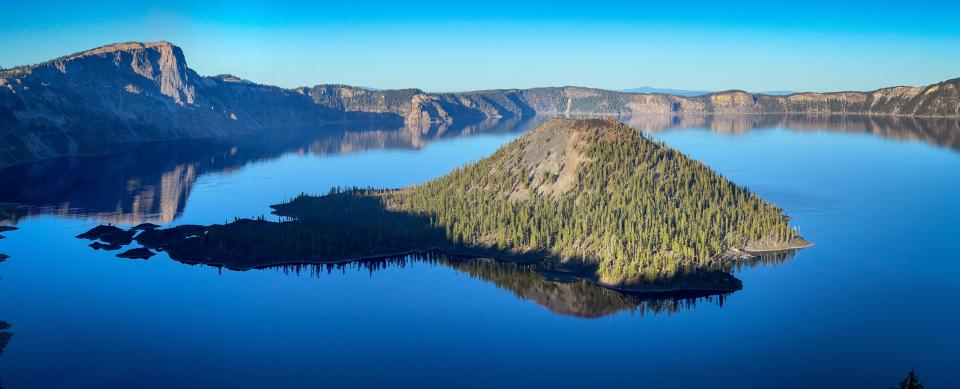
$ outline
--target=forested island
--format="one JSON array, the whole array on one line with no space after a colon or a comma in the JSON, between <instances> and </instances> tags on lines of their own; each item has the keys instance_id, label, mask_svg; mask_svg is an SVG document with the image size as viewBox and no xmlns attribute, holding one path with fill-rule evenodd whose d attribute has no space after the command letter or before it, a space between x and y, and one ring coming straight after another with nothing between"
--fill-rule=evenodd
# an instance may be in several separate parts
<instances>
[{"instance_id":1,"label":"forested island","mask_svg":"<svg viewBox=\"0 0 960 389\"><path fill-rule=\"evenodd\" d=\"M106 243L128 243L133 240L148 248L164 250L177 261L247 269L294 263L339 263L438 251L524 263L550 262L552 270L614 288L647 291L708 288L680 281L694 279L705 272L729 270L734 264L762 252L790 250L809 246L790 225L783 211L686 156L619 122L598 119L582 120L554 119L483 159L427 183L400 189L335 189L323 196L300 195L288 202L272 206L283 221L241 219L222 225L146 229L137 235L102 226L80 237L95 239L107 236Z\"/></svg>"}]
</instances>

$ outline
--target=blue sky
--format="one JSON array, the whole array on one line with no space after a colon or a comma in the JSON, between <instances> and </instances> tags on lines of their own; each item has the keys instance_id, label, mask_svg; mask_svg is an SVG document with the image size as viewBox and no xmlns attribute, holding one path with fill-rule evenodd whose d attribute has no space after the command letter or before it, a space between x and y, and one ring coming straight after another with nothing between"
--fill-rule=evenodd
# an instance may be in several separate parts
<instances>
[{"instance_id":1,"label":"blue sky","mask_svg":"<svg viewBox=\"0 0 960 389\"><path fill-rule=\"evenodd\" d=\"M476 2L445 1L324 3L320 2L178 1L133 1L96 2L55 1L22 3L6 9L0 28L0 66L7 67L40 61L113 42L167 40L183 48L189 65L202 74L231 73L254 81L288 87L326 83L343 83L382 88L418 87L436 92L496 88L573 85L618 89L647 85L684 89L809 90L862 90L894 85L922 85L960 76L960 2L815 1L715 2L686 1L626 2L607 1L549 2L492 1Z\"/></svg>"}]
</instances>

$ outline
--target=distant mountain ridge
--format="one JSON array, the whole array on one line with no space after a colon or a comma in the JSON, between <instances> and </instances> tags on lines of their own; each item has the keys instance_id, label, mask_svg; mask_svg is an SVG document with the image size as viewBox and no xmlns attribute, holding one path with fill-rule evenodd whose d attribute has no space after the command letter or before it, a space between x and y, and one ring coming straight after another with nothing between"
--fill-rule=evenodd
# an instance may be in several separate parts
<instances>
[{"instance_id":1,"label":"distant mountain ridge","mask_svg":"<svg viewBox=\"0 0 960 389\"><path fill-rule=\"evenodd\" d=\"M698 96L711 93L714 91L700 90L688 90L682 89L660 88L645 86L639 87L619 90L620 92L631 93L639 93L648 94L657 93L680 96L689 97Z\"/></svg>"},{"instance_id":2,"label":"distant mountain ridge","mask_svg":"<svg viewBox=\"0 0 960 389\"><path fill-rule=\"evenodd\" d=\"M524 89L507 89L450 93L428 93L418 89L380 90L335 84L289 89L258 84L230 75L202 76L188 67L182 49L167 42L130 42L104 46L41 63L0 71L0 166L57 156L108 151L120 144L137 141L220 136L282 127L363 121L401 123L471 123L487 119L544 114L552 115L719 114L763 114L774 113L883 115L949 117L960 117L960 78L924 87L895 87L866 92L806 93L778 96L735 91L716 92L694 97L663 94L627 93L571 86Z\"/></svg>"},{"instance_id":3,"label":"distant mountain ridge","mask_svg":"<svg viewBox=\"0 0 960 389\"><path fill-rule=\"evenodd\" d=\"M690 97L700 96L716 92L717 91L697 90L676 89L666 88L659 88L647 86L640 87L619 90L620 92L631 93L638 93L651 94L655 93L679 96ZM754 92L752 94L758 94L780 96L794 94L794 91L778 90L774 90L770 91Z\"/></svg>"}]
</instances>

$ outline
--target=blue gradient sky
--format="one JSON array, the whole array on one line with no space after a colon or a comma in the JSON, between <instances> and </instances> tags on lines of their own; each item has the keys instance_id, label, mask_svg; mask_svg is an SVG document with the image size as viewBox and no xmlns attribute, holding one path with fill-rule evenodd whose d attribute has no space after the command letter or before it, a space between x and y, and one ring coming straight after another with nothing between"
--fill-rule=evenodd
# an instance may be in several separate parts
<instances>
[{"instance_id":1,"label":"blue gradient sky","mask_svg":"<svg viewBox=\"0 0 960 389\"><path fill-rule=\"evenodd\" d=\"M254 81L288 87L321 83L343 83L383 88L418 87L436 92L494 88L575 85L619 89L647 85L685 89L808 90L862 90L894 85L922 85L960 76L960 2L822 1L740 2L736 4L692 1L674 2L556 1L546 2L492 1L464 3L453 1L379 2L346 3L213 1L199 4L189 1L28 2L5 8L5 17L0 23L0 67L33 63L112 42L166 40L183 47L189 65L202 74L231 73Z\"/></svg>"}]
</instances>

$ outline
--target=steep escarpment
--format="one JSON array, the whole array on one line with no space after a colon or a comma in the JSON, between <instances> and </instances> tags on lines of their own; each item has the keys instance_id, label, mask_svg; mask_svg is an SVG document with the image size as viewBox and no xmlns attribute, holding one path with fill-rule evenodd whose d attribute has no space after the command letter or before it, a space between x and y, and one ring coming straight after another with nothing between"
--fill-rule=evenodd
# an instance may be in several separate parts
<instances>
[{"instance_id":1,"label":"steep escarpment","mask_svg":"<svg viewBox=\"0 0 960 389\"><path fill-rule=\"evenodd\" d=\"M677 114L802 114L825 115L873 115L955 117L960 115L960 78L925 87L896 87L867 92L801 93L783 96L755 94L741 91L729 91L689 97L660 94L636 94L575 87L530 89L513 92L535 112L543 114L598 115Z\"/></svg>"},{"instance_id":2,"label":"steep escarpment","mask_svg":"<svg viewBox=\"0 0 960 389\"><path fill-rule=\"evenodd\" d=\"M629 93L577 87L490 90L455 93L430 93L417 89L373 90L343 85L321 85L289 89L257 84L229 75L206 77L189 68L181 49L167 42L112 44L59 58L44 63L0 71L0 166L63 155L101 154L118 149L123 144L135 141L222 136L262 129L336 122L368 121L411 124L434 123L468 125L496 118L528 117L535 115L601 115L605 116L707 114L783 114L960 117L960 78L924 87L892 87L869 92L801 93L784 96L753 94L741 91L718 92L699 96Z\"/></svg>"},{"instance_id":3,"label":"steep escarpment","mask_svg":"<svg viewBox=\"0 0 960 389\"><path fill-rule=\"evenodd\" d=\"M202 77L188 67L180 48L165 42L116 44L74 54L36 65L21 67L0 72L0 165L63 155L96 154L111 150L126 142L149 140L222 136L258 129L343 120L343 113L316 105L308 97L294 91L251 83L230 76Z\"/></svg>"},{"instance_id":4,"label":"steep escarpment","mask_svg":"<svg viewBox=\"0 0 960 389\"><path fill-rule=\"evenodd\" d=\"M317 103L328 107L355 112L393 113L403 117L409 122L449 122L455 120L474 120L478 117L508 117L541 114L554 115L601 115L605 116L703 114L783 114L960 117L960 78L925 87L896 87L867 92L799 93L785 96L756 94L740 91L725 91L696 96L679 96L656 93L650 94L620 92L578 87L559 87L479 91L456 93L428 93L415 89L373 91L341 85L326 85L302 89L311 95Z\"/></svg>"},{"instance_id":5,"label":"steep escarpment","mask_svg":"<svg viewBox=\"0 0 960 389\"><path fill-rule=\"evenodd\" d=\"M431 123L474 122L486 119L525 116L532 116L537 113L517 96L516 91L488 91L457 93L428 93L418 89L372 90L344 85L319 85L312 87L301 87L296 90L310 96L316 104L329 108L349 112L393 114L403 118L407 123Z\"/></svg>"}]
</instances>

